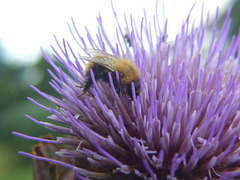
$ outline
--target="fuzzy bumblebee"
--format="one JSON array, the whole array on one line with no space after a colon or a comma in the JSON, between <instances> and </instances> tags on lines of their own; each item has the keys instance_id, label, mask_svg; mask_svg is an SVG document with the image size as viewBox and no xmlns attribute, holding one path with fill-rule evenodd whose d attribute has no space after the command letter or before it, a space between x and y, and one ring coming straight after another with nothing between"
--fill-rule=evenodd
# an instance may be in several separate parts
<instances>
[{"instance_id":1,"label":"fuzzy bumblebee","mask_svg":"<svg viewBox=\"0 0 240 180\"><path fill-rule=\"evenodd\" d=\"M118 71L119 75L119 80L121 84L126 90L126 91L132 99L133 99L131 82L134 82L136 96L138 96L140 91L140 74L139 70L136 66L133 61L125 59L120 59L103 51L99 49L87 49L86 52L91 55L93 56L91 57L80 57L80 59L83 59L89 61L85 69L85 74L87 78L87 81L80 96L86 93L92 85L93 84L92 79L90 73L90 69L92 69L94 76L96 80L102 79L104 81L109 83L109 79L108 74L110 72L112 77L113 83L117 93L120 94L120 88L117 82L116 75L116 71Z\"/></svg>"}]
</instances>

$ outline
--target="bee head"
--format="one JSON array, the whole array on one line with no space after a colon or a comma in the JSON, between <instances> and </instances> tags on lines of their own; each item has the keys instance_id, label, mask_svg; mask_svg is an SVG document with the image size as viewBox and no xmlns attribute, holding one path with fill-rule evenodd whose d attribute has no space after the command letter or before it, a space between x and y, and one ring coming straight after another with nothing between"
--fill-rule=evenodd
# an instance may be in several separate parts
<instances>
[{"instance_id":1,"label":"bee head","mask_svg":"<svg viewBox=\"0 0 240 180\"><path fill-rule=\"evenodd\" d=\"M138 80L136 81L134 81L135 90L136 96L138 96L140 92L140 81ZM131 82L127 87L127 92L132 99L133 99L132 90Z\"/></svg>"}]
</instances>

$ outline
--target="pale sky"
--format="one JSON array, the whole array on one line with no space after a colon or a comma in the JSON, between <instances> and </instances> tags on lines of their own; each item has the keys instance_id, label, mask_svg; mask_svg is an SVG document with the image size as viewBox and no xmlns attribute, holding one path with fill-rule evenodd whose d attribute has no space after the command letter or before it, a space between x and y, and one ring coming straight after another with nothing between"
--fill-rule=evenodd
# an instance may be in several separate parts
<instances>
[{"instance_id":1,"label":"pale sky","mask_svg":"<svg viewBox=\"0 0 240 180\"><path fill-rule=\"evenodd\" d=\"M0 43L5 46L4 53L9 59L8 61L10 62L14 61L15 64L27 64L32 63L37 56L40 56L40 47L48 48L51 45L56 45L53 36L54 33L61 42L63 38L68 40L73 47L75 45L68 28L66 22L71 23L71 18L72 16L82 36L86 35L84 27L85 26L95 34L97 29L97 22L96 17L100 11L101 16L102 14L103 23L106 24L114 22L114 19L111 7L111 0L70 0L66 1L60 0L7 0L9 1L0 0ZM164 3L165 15L163 15L163 0L158 0L158 10L160 22L163 22L165 16L168 20L168 35L174 38L177 32L180 30L182 21L186 18L192 6L196 2L191 15L192 19L199 20L201 14L202 0L165 0ZM151 20L155 10L156 0L112 0L116 11L121 22L124 27L124 13L129 14L131 13L138 23L143 16L143 8L146 9L148 19ZM205 16L208 11L213 15L210 17L214 17L216 11L216 7L220 5L220 13L225 12L233 0L204 0L204 8ZM115 26L107 27L106 25L106 30L113 35L115 31Z\"/></svg>"}]
</instances>

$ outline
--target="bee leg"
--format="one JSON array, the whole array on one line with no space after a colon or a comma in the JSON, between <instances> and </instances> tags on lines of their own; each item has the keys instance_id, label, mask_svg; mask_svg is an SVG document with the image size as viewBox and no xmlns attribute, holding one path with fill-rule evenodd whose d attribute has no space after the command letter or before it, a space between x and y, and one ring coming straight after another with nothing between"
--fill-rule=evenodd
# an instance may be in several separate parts
<instances>
[{"instance_id":1,"label":"bee leg","mask_svg":"<svg viewBox=\"0 0 240 180\"><path fill-rule=\"evenodd\" d=\"M132 89L131 85L128 85L126 89L129 96L130 96L131 100L133 100Z\"/></svg>"},{"instance_id":2,"label":"bee leg","mask_svg":"<svg viewBox=\"0 0 240 180\"><path fill-rule=\"evenodd\" d=\"M92 84L93 84L91 79L89 80L88 81L84 87L81 94L77 96L79 97L86 93L88 91Z\"/></svg>"}]
</instances>

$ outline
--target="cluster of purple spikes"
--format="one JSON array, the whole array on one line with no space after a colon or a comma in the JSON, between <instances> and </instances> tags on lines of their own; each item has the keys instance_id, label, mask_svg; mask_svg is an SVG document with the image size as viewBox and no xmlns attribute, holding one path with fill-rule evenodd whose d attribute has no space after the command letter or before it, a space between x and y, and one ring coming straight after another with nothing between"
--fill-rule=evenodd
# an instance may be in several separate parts
<instances>
[{"instance_id":1,"label":"cluster of purple spikes","mask_svg":"<svg viewBox=\"0 0 240 180\"><path fill-rule=\"evenodd\" d=\"M64 137L57 137L55 141L29 136L14 132L18 136L38 141L56 144L61 144L63 148L55 154L72 160L71 164L50 158L37 156L23 152L19 153L40 160L56 163L70 168L75 172L78 179L150 179L154 180L161 179L223 179L240 178L240 68L239 64L240 48L240 33L232 38L228 46L228 35L231 24L230 9L227 14L218 38L217 35L217 25L218 9L212 27L212 34L207 50L202 47L209 22L201 23L199 27L190 27L189 16L183 24L181 31L177 36L174 43L167 42L167 21L163 33L156 17L152 26L144 17L140 28L136 27L134 20L131 18L130 25L126 22L127 29L131 44L130 48L124 40L125 36L119 24L116 35L119 42L113 44L108 38L103 28L101 16L98 17L99 29L98 42L94 42L87 31L87 40L93 47L87 47L84 38L80 36L74 23L72 20L73 29L69 26L76 41L83 50L87 48L101 49L118 57L133 60L139 69L141 74L140 80L141 88L140 95L130 100L127 94L122 93L118 96L114 88L111 76L109 76L109 84L102 81L95 81L92 70L93 87L84 95L79 96L86 81L84 73L84 68L80 63L80 55L73 51L69 43L64 40L62 46L57 40L61 53L54 48L54 58L43 52L43 56L54 69L55 73L49 71L53 78L50 85L63 97L59 99L40 91L36 87L32 87L36 92L56 105L56 109L42 105L30 98L28 99L38 106L52 113L48 122L41 122L29 116L27 117L33 121L53 131L61 133ZM56 65L53 59L56 59L64 66L65 71ZM144 38L148 39L148 44L143 43ZM114 11L117 23L118 19ZM74 36L75 32L79 36ZM81 163L83 159L85 163Z\"/></svg>"}]
</instances>

